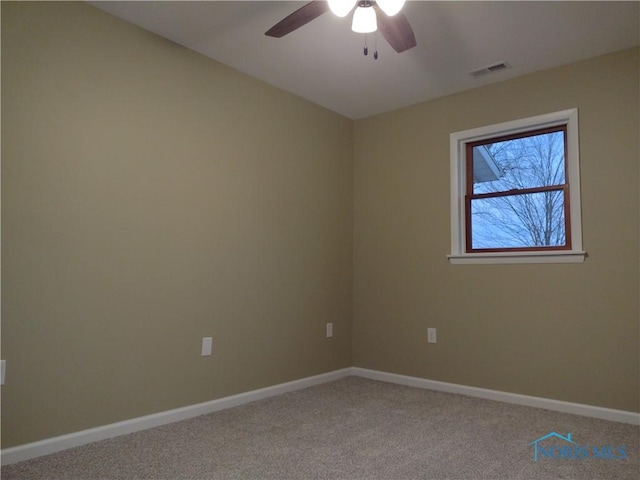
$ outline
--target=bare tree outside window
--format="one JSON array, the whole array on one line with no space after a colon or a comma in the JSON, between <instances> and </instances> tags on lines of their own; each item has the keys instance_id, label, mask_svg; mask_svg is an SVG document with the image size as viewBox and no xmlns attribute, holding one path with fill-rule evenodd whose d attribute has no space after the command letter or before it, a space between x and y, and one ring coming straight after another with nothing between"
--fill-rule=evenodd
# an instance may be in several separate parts
<instances>
[{"instance_id":1,"label":"bare tree outside window","mask_svg":"<svg viewBox=\"0 0 640 480\"><path fill-rule=\"evenodd\" d=\"M568 205L568 186L566 170L566 128L562 127L525 133L514 136L496 138L468 144L469 175L467 181L467 227L468 231L467 246L470 251L487 250L521 249L532 250L550 248L570 248L570 240L567 227Z\"/></svg>"}]
</instances>

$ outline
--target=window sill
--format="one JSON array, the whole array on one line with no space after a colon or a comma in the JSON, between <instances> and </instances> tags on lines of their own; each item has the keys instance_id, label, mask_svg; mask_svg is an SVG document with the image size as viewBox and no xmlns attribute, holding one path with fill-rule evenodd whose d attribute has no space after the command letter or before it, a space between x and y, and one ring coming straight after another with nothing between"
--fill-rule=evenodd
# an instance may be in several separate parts
<instances>
[{"instance_id":1,"label":"window sill","mask_svg":"<svg viewBox=\"0 0 640 480\"><path fill-rule=\"evenodd\" d=\"M510 253L504 252L464 254L453 254L447 256L451 264L525 264L534 263L538 264L551 263L583 263L587 254L583 251L558 251L556 252L516 252Z\"/></svg>"}]
</instances>

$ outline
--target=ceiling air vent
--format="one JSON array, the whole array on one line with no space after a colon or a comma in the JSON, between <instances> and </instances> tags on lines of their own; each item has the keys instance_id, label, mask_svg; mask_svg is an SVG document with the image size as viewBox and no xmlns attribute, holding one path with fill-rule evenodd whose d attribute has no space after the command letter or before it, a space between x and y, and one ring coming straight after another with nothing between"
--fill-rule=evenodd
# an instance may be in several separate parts
<instances>
[{"instance_id":1,"label":"ceiling air vent","mask_svg":"<svg viewBox=\"0 0 640 480\"><path fill-rule=\"evenodd\" d=\"M483 76L490 73L493 73L509 68L509 65L504 61L487 66L483 67L479 69L469 72L469 75L476 78Z\"/></svg>"}]
</instances>

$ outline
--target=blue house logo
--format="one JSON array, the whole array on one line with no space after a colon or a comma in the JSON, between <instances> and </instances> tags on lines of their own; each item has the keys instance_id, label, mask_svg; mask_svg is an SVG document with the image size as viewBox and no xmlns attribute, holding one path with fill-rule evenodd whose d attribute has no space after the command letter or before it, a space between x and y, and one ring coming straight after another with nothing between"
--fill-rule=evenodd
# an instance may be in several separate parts
<instances>
[{"instance_id":1,"label":"blue house logo","mask_svg":"<svg viewBox=\"0 0 640 480\"><path fill-rule=\"evenodd\" d=\"M541 444L539 447L539 443L550 438L556 437L567 443L576 445L571 439L571 433L567 433L566 438L555 432L551 432L535 440L528 445L534 445L534 461L538 461L538 452L541 447L544 454L548 453Z\"/></svg>"},{"instance_id":2,"label":"blue house logo","mask_svg":"<svg viewBox=\"0 0 640 480\"><path fill-rule=\"evenodd\" d=\"M580 445L573 440L570 432L564 436L556 432L551 432L529 443L529 446L533 446L534 450L534 461L536 462L545 458L554 459L571 459L575 460L594 459L602 459L611 460L616 459L623 460L628 458L626 450L626 446L620 446L614 447L610 445L590 446ZM551 445L552 439L556 440Z\"/></svg>"}]
</instances>

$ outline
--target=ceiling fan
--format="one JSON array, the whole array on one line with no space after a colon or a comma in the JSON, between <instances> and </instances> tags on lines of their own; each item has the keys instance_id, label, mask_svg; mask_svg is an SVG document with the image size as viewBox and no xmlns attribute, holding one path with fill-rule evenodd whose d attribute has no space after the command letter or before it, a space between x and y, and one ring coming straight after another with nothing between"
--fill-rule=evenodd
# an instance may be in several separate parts
<instances>
[{"instance_id":1,"label":"ceiling fan","mask_svg":"<svg viewBox=\"0 0 640 480\"><path fill-rule=\"evenodd\" d=\"M407 50L417 45L413 31L405 15L403 15L400 11L406 0L312 0L276 24L264 34L268 36L280 38L292 32L315 19L329 10L340 17L346 16L356 7L353 15L352 30L358 33L371 33L378 30L395 51L399 53ZM365 45L365 56L368 49ZM374 57L378 58L376 51Z\"/></svg>"}]
</instances>

